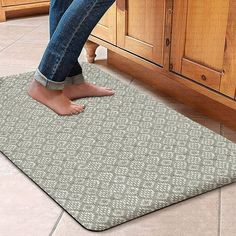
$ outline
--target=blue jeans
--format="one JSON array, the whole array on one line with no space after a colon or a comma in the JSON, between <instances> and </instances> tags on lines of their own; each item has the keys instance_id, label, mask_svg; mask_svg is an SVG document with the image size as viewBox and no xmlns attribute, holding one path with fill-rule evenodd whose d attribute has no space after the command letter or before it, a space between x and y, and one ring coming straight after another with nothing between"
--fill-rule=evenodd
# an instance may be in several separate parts
<instances>
[{"instance_id":1,"label":"blue jeans","mask_svg":"<svg viewBox=\"0 0 236 236\"><path fill-rule=\"evenodd\" d=\"M51 0L49 12L50 40L42 57L39 65L34 74L34 79L49 89L62 90L65 84L78 84L84 82L84 77L82 73L82 69L78 61L78 58L91 32L98 22L109 8L116 0Z\"/></svg>"}]
</instances>

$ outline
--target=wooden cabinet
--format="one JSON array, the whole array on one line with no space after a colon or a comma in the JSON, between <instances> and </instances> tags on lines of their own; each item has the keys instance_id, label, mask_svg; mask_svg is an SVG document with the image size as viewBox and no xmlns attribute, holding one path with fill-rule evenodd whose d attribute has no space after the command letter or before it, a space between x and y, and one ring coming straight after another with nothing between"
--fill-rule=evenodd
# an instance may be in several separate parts
<instances>
[{"instance_id":1,"label":"wooden cabinet","mask_svg":"<svg viewBox=\"0 0 236 236\"><path fill-rule=\"evenodd\" d=\"M91 34L102 39L115 44L117 46L155 63L159 65L163 65L163 44L164 32L165 10L165 0L117 0L105 14L94 29Z\"/></svg>"},{"instance_id":2,"label":"wooden cabinet","mask_svg":"<svg viewBox=\"0 0 236 236\"><path fill-rule=\"evenodd\" d=\"M109 47L109 44L104 44L111 50L118 51L124 54L130 53L130 57L137 61L137 55L140 59L140 64L145 65L153 70L157 70L153 66L158 66L160 72L172 78L176 78L183 83L202 92L206 88L210 89L205 94L215 91L232 99L236 99L236 0L171 0L116 0L113 6L103 17L91 34L103 40L110 42L115 45Z\"/></svg>"},{"instance_id":3,"label":"wooden cabinet","mask_svg":"<svg viewBox=\"0 0 236 236\"><path fill-rule=\"evenodd\" d=\"M48 2L48 0L1 0L2 2L2 6L13 6L17 5L28 4L42 2Z\"/></svg>"},{"instance_id":4,"label":"wooden cabinet","mask_svg":"<svg viewBox=\"0 0 236 236\"><path fill-rule=\"evenodd\" d=\"M234 0L214 1L216 0L174 0L173 9L171 54L170 59L171 70L206 86L217 91L219 91L233 98L235 96L236 80L236 65L235 61L236 45L236 5Z\"/></svg>"},{"instance_id":5,"label":"wooden cabinet","mask_svg":"<svg viewBox=\"0 0 236 236\"><path fill-rule=\"evenodd\" d=\"M160 65L163 65L163 46L164 32L165 10L165 0L118 0L117 3L117 46L118 46L133 53L153 62Z\"/></svg>"},{"instance_id":6,"label":"wooden cabinet","mask_svg":"<svg viewBox=\"0 0 236 236\"><path fill-rule=\"evenodd\" d=\"M103 16L97 24L96 26L91 33L91 34L103 39L103 40L113 44L116 45L116 4L114 1L114 3Z\"/></svg>"},{"instance_id":7,"label":"wooden cabinet","mask_svg":"<svg viewBox=\"0 0 236 236\"><path fill-rule=\"evenodd\" d=\"M181 75L184 80L190 80L234 99L236 95L236 0L234 0L161 0L117 0L114 4L103 17L91 34L113 44L118 48L126 51L145 60L161 67L164 73Z\"/></svg>"}]
</instances>

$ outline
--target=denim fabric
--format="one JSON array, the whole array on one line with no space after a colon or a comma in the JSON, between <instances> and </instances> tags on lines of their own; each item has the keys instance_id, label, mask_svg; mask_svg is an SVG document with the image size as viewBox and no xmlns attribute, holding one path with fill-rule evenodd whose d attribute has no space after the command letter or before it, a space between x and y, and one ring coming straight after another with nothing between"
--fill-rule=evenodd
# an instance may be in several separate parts
<instances>
[{"instance_id":1,"label":"denim fabric","mask_svg":"<svg viewBox=\"0 0 236 236\"><path fill-rule=\"evenodd\" d=\"M35 72L34 78L44 86L50 89L63 89L66 83L80 83L84 81L84 78L82 73L82 69L78 61L78 58L89 35L100 19L115 1L116 0L51 0L49 14L50 36L50 40L40 62L38 67Z\"/></svg>"}]
</instances>

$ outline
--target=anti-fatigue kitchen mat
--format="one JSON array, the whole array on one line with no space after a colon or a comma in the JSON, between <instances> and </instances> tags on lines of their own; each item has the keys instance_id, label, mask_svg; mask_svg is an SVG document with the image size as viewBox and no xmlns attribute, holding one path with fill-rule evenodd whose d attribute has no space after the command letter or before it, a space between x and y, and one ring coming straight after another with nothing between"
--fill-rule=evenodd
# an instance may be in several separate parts
<instances>
[{"instance_id":1,"label":"anti-fatigue kitchen mat","mask_svg":"<svg viewBox=\"0 0 236 236\"><path fill-rule=\"evenodd\" d=\"M83 73L86 79L99 85L114 88L116 92L114 96L98 97L89 97L80 99L75 102L87 104L84 112L74 116L59 116L46 107L31 99L26 92L34 71L0 78L0 150L8 158L84 227L94 231L101 231L181 201L236 181L236 144L191 120L163 103L155 97L132 85L124 82L103 71L95 65L82 62Z\"/></svg>"}]
</instances>

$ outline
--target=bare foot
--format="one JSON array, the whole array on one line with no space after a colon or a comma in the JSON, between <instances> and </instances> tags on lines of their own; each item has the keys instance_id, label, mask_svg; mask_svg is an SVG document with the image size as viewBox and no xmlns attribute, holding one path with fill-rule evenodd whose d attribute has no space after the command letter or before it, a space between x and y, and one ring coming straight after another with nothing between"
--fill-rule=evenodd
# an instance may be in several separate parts
<instances>
[{"instance_id":1,"label":"bare foot","mask_svg":"<svg viewBox=\"0 0 236 236\"><path fill-rule=\"evenodd\" d=\"M70 85L65 85L63 92L68 98L72 100L84 97L99 96L109 96L114 94L115 93L111 88L101 87L91 83L85 82L82 83L77 85L76 84Z\"/></svg>"},{"instance_id":2,"label":"bare foot","mask_svg":"<svg viewBox=\"0 0 236 236\"><path fill-rule=\"evenodd\" d=\"M51 109L59 115L70 115L77 114L83 111L85 106L80 104L78 104L71 102L69 98L64 95L63 90L51 90L45 87L38 82L34 79L33 79L28 89L28 95L32 97L32 98L45 105Z\"/></svg>"}]
</instances>

